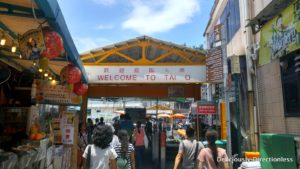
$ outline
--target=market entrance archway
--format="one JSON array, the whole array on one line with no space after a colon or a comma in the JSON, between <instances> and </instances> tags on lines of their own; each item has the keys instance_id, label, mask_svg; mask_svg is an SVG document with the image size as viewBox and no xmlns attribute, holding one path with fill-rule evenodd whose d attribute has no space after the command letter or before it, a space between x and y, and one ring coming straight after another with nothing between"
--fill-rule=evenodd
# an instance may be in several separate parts
<instances>
[{"instance_id":1,"label":"market entrance archway","mask_svg":"<svg viewBox=\"0 0 300 169\"><path fill-rule=\"evenodd\" d=\"M152 38L147 36L142 36L133 39L100 48L95 49L82 53L80 59L84 64L85 69L87 73L89 84L89 89L83 100L82 110L84 119L86 118L87 106L87 102L88 98L115 97L132 97L163 98L175 98L173 97L192 98L195 100L200 100L200 84L206 81L205 53L203 51Z\"/></svg>"}]
</instances>

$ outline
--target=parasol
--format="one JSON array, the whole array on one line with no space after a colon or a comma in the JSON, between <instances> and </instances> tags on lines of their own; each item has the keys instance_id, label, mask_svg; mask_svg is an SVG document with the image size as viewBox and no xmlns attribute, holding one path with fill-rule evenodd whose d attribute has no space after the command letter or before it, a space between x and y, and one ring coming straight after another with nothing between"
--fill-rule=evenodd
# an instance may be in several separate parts
<instances>
[{"instance_id":1,"label":"parasol","mask_svg":"<svg viewBox=\"0 0 300 169\"><path fill-rule=\"evenodd\" d=\"M171 117L175 119L182 119L186 118L186 116L182 114L178 113L177 114L173 114Z\"/></svg>"},{"instance_id":2,"label":"parasol","mask_svg":"<svg viewBox=\"0 0 300 169\"><path fill-rule=\"evenodd\" d=\"M158 114L158 118L170 118L170 115L166 114Z\"/></svg>"}]
</instances>

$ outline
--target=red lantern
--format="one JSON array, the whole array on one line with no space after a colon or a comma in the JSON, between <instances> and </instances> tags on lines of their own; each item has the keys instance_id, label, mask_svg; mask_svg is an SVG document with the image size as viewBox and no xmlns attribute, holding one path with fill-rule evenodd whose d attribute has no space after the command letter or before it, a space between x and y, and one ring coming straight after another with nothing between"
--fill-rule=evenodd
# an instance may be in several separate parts
<instances>
[{"instance_id":1,"label":"red lantern","mask_svg":"<svg viewBox=\"0 0 300 169\"><path fill-rule=\"evenodd\" d=\"M77 82L74 86L74 88L73 92L78 95L83 95L87 92L88 88L88 85L80 82L78 84Z\"/></svg>"},{"instance_id":2,"label":"red lantern","mask_svg":"<svg viewBox=\"0 0 300 169\"><path fill-rule=\"evenodd\" d=\"M70 64L66 66L61 70L60 75L61 82L64 84L66 83L69 84L73 84L79 82L81 78L81 73L80 69L76 67L71 64Z\"/></svg>"},{"instance_id":3,"label":"red lantern","mask_svg":"<svg viewBox=\"0 0 300 169\"><path fill-rule=\"evenodd\" d=\"M63 41L61 37L57 32L53 31L45 31L44 34L44 40L46 49L41 53L42 56L51 59L60 56L64 51Z\"/></svg>"}]
</instances>

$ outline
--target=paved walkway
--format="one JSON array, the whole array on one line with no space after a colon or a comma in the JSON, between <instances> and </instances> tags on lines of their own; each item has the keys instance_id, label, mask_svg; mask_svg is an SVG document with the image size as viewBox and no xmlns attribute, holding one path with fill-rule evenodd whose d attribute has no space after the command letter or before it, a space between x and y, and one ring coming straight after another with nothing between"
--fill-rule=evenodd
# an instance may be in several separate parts
<instances>
[{"instance_id":1,"label":"paved walkway","mask_svg":"<svg viewBox=\"0 0 300 169\"><path fill-rule=\"evenodd\" d=\"M152 152L150 150L149 148L149 150L145 152L144 161L145 164L143 169L160 169L160 168L155 166L155 164L152 160ZM166 161L166 168L164 169L173 169L174 161L174 159L169 159L167 160Z\"/></svg>"}]
</instances>

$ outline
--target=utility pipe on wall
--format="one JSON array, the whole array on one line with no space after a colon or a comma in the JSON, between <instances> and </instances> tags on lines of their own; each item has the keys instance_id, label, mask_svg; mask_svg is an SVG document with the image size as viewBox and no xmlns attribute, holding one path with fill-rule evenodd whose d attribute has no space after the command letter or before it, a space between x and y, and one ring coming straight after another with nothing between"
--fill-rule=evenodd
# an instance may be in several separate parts
<instances>
[{"instance_id":1,"label":"utility pipe on wall","mask_svg":"<svg viewBox=\"0 0 300 169\"><path fill-rule=\"evenodd\" d=\"M252 1L247 0L243 0L243 17L245 42L246 52L247 75L248 96L249 111L250 123L250 134L252 149L253 149L257 151L258 143L258 134L257 128L258 124L257 123L258 113L254 108L254 100L253 83L252 74L255 74L255 71L253 67L252 56L252 54L251 49L252 51L253 37L251 27L246 27L250 21L251 17L252 4L251 6Z\"/></svg>"}]
</instances>

